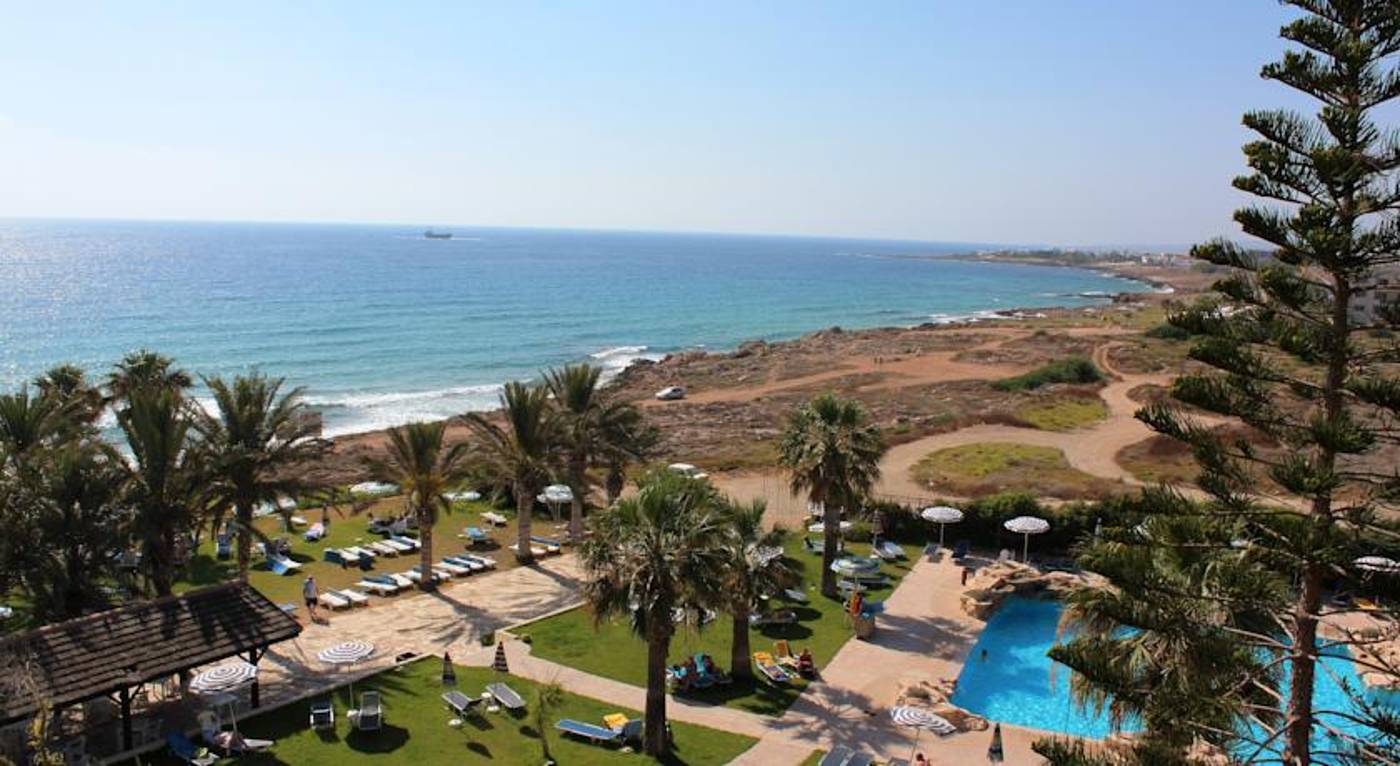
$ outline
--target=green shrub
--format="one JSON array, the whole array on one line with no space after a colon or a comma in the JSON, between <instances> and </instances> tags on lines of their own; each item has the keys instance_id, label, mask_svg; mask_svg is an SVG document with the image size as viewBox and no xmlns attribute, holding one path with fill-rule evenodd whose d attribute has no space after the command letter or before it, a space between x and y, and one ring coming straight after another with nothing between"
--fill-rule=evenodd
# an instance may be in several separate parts
<instances>
[{"instance_id":1,"label":"green shrub","mask_svg":"<svg viewBox=\"0 0 1400 766\"><path fill-rule=\"evenodd\" d=\"M1006 391L1020 391L1036 389L1045 385L1057 383L1082 384L1101 382L1105 376L1089 358L1081 356L1071 356L1050 363L1022 375L997 381L992 384L995 388Z\"/></svg>"},{"instance_id":2,"label":"green shrub","mask_svg":"<svg viewBox=\"0 0 1400 766\"><path fill-rule=\"evenodd\" d=\"M1167 323L1161 323L1145 331L1144 335L1152 338L1166 340L1185 340L1190 337L1190 333L1186 329Z\"/></svg>"},{"instance_id":3,"label":"green shrub","mask_svg":"<svg viewBox=\"0 0 1400 766\"><path fill-rule=\"evenodd\" d=\"M854 521L849 529L841 534L844 540L852 542L867 543L873 541L873 528L872 524L866 521Z\"/></svg>"}]
</instances>

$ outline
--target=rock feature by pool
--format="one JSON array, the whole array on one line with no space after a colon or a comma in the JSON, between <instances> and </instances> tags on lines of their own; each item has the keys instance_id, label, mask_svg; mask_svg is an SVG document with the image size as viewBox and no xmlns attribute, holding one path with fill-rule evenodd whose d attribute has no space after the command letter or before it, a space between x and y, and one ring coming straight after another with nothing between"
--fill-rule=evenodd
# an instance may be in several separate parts
<instances>
[{"instance_id":1,"label":"rock feature by pool","mask_svg":"<svg viewBox=\"0 0 1400 766\"><path fill-rule=\"evenodd\" d=\"M980 620L987 620L1006 598L1015 595L1060 598L1079 587L1103 582L1102 578L1091 573L1059 570L1044 571L1020 562L1000 561L979 568L975 571L961 597L961 607L966 614Z\"/></svg>"}]
</instances>

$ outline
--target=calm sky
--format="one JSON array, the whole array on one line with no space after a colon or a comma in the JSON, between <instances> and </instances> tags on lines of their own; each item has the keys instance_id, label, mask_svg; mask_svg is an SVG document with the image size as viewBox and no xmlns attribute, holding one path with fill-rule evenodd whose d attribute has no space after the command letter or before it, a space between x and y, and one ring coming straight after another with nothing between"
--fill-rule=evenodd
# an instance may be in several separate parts
<instances>
[{"instance_id":1,"label":"calm sky","mask_svg":"<svg viewBox=\"0 0 1400 766\"><path fill-rule=\"evenodd\" d=\"M1228 214L1242 199L1227 184L1241 168L1239 115L1248 108L1301 104L1281 86L1259 80L1259 67L1283 50L1276 31L1288 16L1273 0L1025 0L882 2L413 3L409 2L64 3L3 0L0 20L0 216L356 221L822 234L986 242L1072 244L1183 243L1234 231Z\"/></svg>"}]
</instances>

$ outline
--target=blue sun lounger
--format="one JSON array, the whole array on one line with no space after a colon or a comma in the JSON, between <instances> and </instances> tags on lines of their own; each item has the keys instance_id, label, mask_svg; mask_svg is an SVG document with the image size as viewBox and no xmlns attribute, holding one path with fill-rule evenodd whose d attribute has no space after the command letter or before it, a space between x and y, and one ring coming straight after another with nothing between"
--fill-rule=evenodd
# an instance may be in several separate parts
<instances>
[{"instance_id":1,"label":"blue sun lounger","mask_svg":"<svg viewBox=\"0 0 1400 766\"><path fill-rule=\"evenodd\" d=\"M473 526L465 528L465 533L471 542L474 544L484 543L490 540L490 536L480 528Z\"/></svg>"},{"instance_id":2,"label":"blue sun lounger","mask_svg":"<svg viewBox=\"0 0 1400 766\"><path fill-rule=\"evenodd\" d=\"M301 569L301 565L289 558L278 556L269 559L269 566L272 572L279 575L287 575L295 573Z\"/></svg>"},{"instance_id":3,"label":"blue sun lounger","mask_svg":"<svg viewBox=\"0 0 1400 766\"><path fill-rule=\"evenodd\" d=\"M620 731L571 719L562 719L556 723L555 728L561 732L586 739L595 744L604 743L612 743L620 741L622 736Z\"/></svg>"}]
</instances>

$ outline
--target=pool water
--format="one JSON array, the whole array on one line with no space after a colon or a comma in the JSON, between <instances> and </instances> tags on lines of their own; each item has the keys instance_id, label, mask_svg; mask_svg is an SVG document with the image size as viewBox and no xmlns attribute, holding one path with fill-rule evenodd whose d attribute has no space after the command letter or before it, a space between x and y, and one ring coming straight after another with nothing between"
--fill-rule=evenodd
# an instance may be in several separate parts
<instances>
[{"instance_id":1,"label":"pool water","mask_svg":"<svg viewBox=\"0 0 1400 766\"><path fill-rule=\"evenodd\" d=\"M1057 628L1063 608L1058 601L1015 597L1007 599L989 620L960 674L952 703L994 721L1082 737L1103 738L1112 733L1108 714L1080 708L1071 700L1069 685L1071 670L1045 656L1056 642ZM1355 706L1342 684L1354 691L1364 688L1352 662L1346 657L1324 657L1315 691L1315 704L1318 710L1352 710ZM1370 701L1400 708L1400 693L1372 690L1366 693ZM1365 726L1333 715L1327 724L1354 735L1365 735ZM1122 729L1131 733L1141 727L1129 721ZM1328 747L1323 734L1319 734L1317 746ZM1340 655L1346 651L1339 647L1332 652Z\"/></svg>"}]
</instances>

